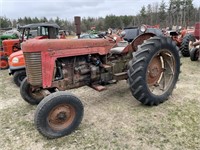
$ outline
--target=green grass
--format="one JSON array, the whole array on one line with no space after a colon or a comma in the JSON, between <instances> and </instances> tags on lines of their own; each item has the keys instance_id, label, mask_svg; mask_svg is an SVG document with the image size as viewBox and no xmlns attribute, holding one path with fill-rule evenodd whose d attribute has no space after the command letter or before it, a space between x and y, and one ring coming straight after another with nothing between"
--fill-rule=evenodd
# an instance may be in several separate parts
<instances>
[{"instance_id":1,"label":"green grass","mask_svg":"<svg viewBox=\"0 0 200 150\"><path fill-rule=\"evenodd\" d=\"M60 150L64 149L71 150L89 149L90 150L109 149L119 150L123 149L138 150L154 150L158 149L167 150L191 150L196 150L200 149L200 66L200 62L192 62L187 58L182 58L182 65L181 69L180 80L177 85L177 88L173 91L173 95L164 103L155 107L149 107L143 106L133 98L125 81L122 81L117 84L108 87L108 90L102 92L98 92L88 87L84 87L70 91L82 100L85 109L83 121L82 122L77 130L68 136L57 139L50 140L39 134L35 127L33 122L36 106L32 106L26 103L21 97L19 93L19 88L12 83L12 77L8 75L8 70L0 71L0 149L5 150L10 150L21 149L19 150L35 149L39 150L41 149Z\"/></svg>"}]
</instances>

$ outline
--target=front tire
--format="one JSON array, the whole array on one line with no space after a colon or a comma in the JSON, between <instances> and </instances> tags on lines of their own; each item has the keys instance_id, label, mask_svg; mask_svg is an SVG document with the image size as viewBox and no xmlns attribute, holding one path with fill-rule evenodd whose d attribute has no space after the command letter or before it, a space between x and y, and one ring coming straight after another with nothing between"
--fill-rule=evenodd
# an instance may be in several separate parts
<instances>
[{"instance_id":1,"label":"front tire","mask_svg":"<svg viewBox=\"0 0 200 150\"><path fill-rule=\"evenodd\" d=\"M31 84L30 86L30 82L29 84L26 77L22 82L20 86L20 93L23 99L27 102L32 105L36 105L40 103L40 102L44 97L43 92L42 94L42 89L37 87L37 88L32 86Z\"/></svg>"},{"instance_id":2,"label":"front tire","mask_svg":"<svg viewBox=\"0 0 200 150\"><path fill-rule=\"evenodd\" d=\"M15 71L13 75L13 80L15 84L19 87L20 87L21 83L24 79L25 77L26 79L26 71L24 70L18 70L20 71Z\"/></svg>"},{"instance_id":3,"label":"front tire","mask_svg":"<svg viewBox=\"0 0 200 150\"><path fill-rule=\"evenodd\" d=\"M42 100L42 101L37 107L34 120L37 130L44 136L48 138L58 138L69 134L75 130L78 127L82 120L83 116L84 109L83 105L79 99L73 95L66 92L60 91L49 95Z\"/></svg>"},{"instance_id":4,"label":"front tire","mask_svg":"<svg viewBox=\"0 0 200 150\"><path fill-rule=\"evenodd\" d=\"M193 50L190 51L190 57L191 61L197 61L199 58L200 53L200 49L195 47L191 49Z\"/></svg>"},{"instance_id":5,"label":"front tire","mask_svg":"<svg viewBox=\"0 0 200 150\"><path fill-rule=\"evenodd\" d=\"M180 70L180 60L178 51L176 46L174 42L170 38L162 37L153 37L148 40L139 47L138 51L134 52L132 61L128 64L130 64L128 72L128 81L132 95L139 101L143 104L152 106L153 105L157 105L167 100L169 96L172 92L178 79L179 74Z\"/></svg>"}]
</instances>

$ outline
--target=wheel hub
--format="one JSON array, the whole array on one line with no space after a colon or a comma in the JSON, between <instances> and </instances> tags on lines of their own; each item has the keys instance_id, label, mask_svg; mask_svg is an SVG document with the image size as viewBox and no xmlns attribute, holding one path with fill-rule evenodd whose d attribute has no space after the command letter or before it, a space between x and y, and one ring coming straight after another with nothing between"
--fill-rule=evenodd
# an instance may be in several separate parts
<instances>
[{"instance_id":1,"label":"wheel hub","mask_svg":"<svg viewBox=\"0 0 200 150\"><path fill-rule=\"evenodd\" d=\"M67 116L65 112L60 112L57 116L58 120L63 121L65 121L67 118Z\"/></svg>"},{"instance_id":2,"label":"wheel hub","mask_svg":"<svg viewBox=\"0 0 200 150\"><path fill-rule=\"evenodd\" d=\"M159 68L157 66L153 66L150 71L149 74L151 78L153 78L157 76L158 76L159 72Z\"/></svg>"},{"instance_id":3,"label":"wheel hub","mask_svg":"<svg viewBox=\"0 0 200 150\"><path fill-rule=\"evenodd\" d=\"M75 108L68 104L63 104L59 105L53 108L50 112L48 116L48 121L51 128L55 130L62 130L69 126L71 124L75 117Z\"/></svg>"},{"instance_id":4,"label":"wheel hub","mask_svg":"<svg viewBox=\"0 0 200 150\"><path fill-rule=\"evenodd\" d=\"M156 84L160 77L163 70L162 68L162 64L159 56L156 57L155 56L149 65L148 70L148 84L152 85Z\"/></svg>"}]
</instances>

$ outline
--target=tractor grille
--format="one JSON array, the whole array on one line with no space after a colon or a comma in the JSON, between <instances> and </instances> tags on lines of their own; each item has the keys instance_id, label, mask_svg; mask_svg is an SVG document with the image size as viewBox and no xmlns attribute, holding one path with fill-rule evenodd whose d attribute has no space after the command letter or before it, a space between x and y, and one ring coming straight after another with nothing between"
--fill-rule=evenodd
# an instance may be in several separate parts
<instances>
[{"instance_id":1,"label":"tractor grille","mask_svg":"<svg viewBox=\"0 0 200 150\"><path fill-rule=\"evenodd\" d=\"M41 86L42 84L42 70L41 57L41 53L28 53L24 52L25 61L26 65L26 71L28 79L28 81L31 85L36 86Z\"/></svg>"}]
</instances>

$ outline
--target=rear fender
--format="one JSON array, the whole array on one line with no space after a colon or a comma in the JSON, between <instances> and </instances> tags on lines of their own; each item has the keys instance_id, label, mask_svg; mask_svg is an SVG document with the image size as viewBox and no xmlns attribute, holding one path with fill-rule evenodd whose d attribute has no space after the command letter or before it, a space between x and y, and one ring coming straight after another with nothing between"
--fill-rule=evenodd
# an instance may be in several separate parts
<instances>
[{"instance_id":1,"label":"rear fender","mask_svg":"<svg viewBox=\"0 0 200 150\"><path fill-rule=\"evenodd\" d=\"M145 33L143 34L142 34L138 36L132 41L131 45L133 49L133 51L137 51L139 45L141 45L144 41L145 40L146 40L157 35L153 34L154 33Z\"/></svg>"},{"instance_id":2,"label":"rear fender","mask_svg":"<svg viewBox=\"0 0 200 150\"><path fill-rule=\"evenodd\" d=\"M196 39L200 40L200 22L199 22L195 24L195 28L194 35Z\"/></svg>"}]
</instances>

